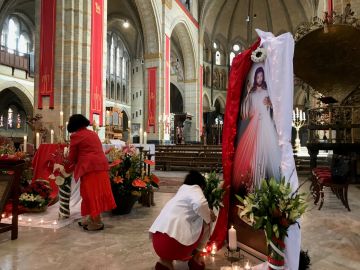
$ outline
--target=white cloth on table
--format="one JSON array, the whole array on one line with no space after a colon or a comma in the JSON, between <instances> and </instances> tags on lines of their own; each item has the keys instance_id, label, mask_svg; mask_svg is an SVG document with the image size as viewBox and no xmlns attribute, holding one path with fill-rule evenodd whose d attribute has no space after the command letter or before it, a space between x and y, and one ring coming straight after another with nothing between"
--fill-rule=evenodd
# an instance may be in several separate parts
<instances>
[{"instance_id":1,"label":"white cloth on table","mask_svg":"<svg viewBox=\"0 0 360 270\"><path fill-rule=\"evenodd\" d=\"M158 232L165 233L172 238L173 238L183 245L193 245L199 238L202 230L203 222L210 223L210 210L206 199L201 188L197 185L187 185L183 184L173 198L168 201L152 225L149 231L152 233Z\"/></svg>"}]
</instances>

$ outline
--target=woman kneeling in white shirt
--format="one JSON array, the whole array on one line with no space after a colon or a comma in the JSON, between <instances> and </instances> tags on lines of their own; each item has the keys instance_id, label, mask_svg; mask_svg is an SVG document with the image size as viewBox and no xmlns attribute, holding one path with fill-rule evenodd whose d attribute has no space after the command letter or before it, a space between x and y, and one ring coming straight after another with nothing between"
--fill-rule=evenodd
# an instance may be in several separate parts
<instances>
[{"instance_id":1,"label":"woman kneeling in white shirt","mask_svg":"<svg viewBox=\"0 0 360 270\"><path fill-rule=\"evenodd\" d=\"M215 221L216 217L211 209L209 209L208 203L203 193L206 183L205 179L198 171L190 171L186 177L184 183L173 198L169 200L149 230L152 235L153 246L155 251L160 258L155 267L156 270L173 270L172 260L178 260L189 261L188 263L190 270L205 269L205 264L200 256L200 252L206 245L209 235L211 221ZM196 250L194 257L190 255Z\"/></svg>"}]
</instances>

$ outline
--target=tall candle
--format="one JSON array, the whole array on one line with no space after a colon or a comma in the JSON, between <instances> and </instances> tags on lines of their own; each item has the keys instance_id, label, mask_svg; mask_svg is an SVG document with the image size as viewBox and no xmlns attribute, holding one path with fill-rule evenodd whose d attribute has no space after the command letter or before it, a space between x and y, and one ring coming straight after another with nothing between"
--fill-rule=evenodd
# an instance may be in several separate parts
<instances>
[{"instance_id":1,"label":"tall candle","mask_svg":"<svg viewBox=\"0 0 360 270\"><path fill-rule=\"evenodd\" d=\"M40 144L40 135L38 131L36 134L36 149L38 149Z\"/></svg>"},{"instance_id":2,"label":"tall candle","mask_svg":"<svg viewBox=\"0 0 360 270\"><path fill-rule=\"evenodd\" d=\"M132 128L131 127L131 122L132 121L128 120L128 129Z\"/></svg>"},{"instance_id":3,"label":"tall candle","mask_svg":"<svg viewBox=\"0 0 360 270\"><path fill-rule=\"evenodd\" d=\"M250 270L251 268L249 261L248 260L244 268L246 270Z\"/></svg>"},{"instance_id":4,"label":"tall candle","mask_svg":"<svg viewBox=\"0 0 360 270\"><path fill-rule=\"evenodd\" d=\"M300 110L299 115L299 120L302 121L303 119L302 120L303 113L302 115L302 110Z\"/></svg>"},{"instance_id":5,"label":"tall candle","mask_svg":"<svg viewBox=\"0 0 360 270\"><path fill-rule=\"evenodd\" d=\"M27 137L25 134L24 139L24 146L23 150L26 154L27 150Z\"/></svg>"},{"instance_id":6,"label":"tall candle","mask_svg":"<svg viewBox=\"0 0 360 270\"><path fill-rule=\"evenodd\" d=\"M60 111L60 126L63 126L63 111Z\"/></svg>"},{"instance_id":7,"label":"tall candle","mask_svg":"<svg viewBox=\"0 0 360 270\"><path fill-rule=\"evenodd\" d=\"M142 128L140 128L139 133L140 144L144 143L143 142L143 137Z\"/></svg>"},{"instance_id":8,"label":"tall candle","mask_svg":"<svg viewBox=\"0 0 360 270\"><path fill-rule=\"evenodd\" d=\"M232 250L232 251L237 249L237 237L235 228L232 225L231 227L228 231L229 245L229 249Z\"/></svg>"},{"instance_id":9,"label":"tall candle","mask_svg":"<svg viewBox=\"0 0 360 270\"><path fill-rule=\"evenodd\" d=\"M107 110L106 113L106 125L109 125L110 123L110 111Z\"/></svg>"},{"instance_id":10,"label":"tall candle","mask_svg":"<svg viewBox=\"0 0 360 270\"><path fill-rule=\"evenodd\" d=\"M324 12L327 12L327 8L328 2L327 4L328 0L324 0Z\"/></svg>"},{"instance_id":11,"label":"tall candle","mask_svg":"<svg viewBox=\"0 0 360 270\"><path fill-rule=\"evenodd\" d=\"M68 134L67 128L68 122L66 122L65 125L65 130L66 140L70 139L68 138L69 136L69 132Z\"/></svg>"},{"instance_id":12,"label":"tall candle","mask_svg":"<svg viewBox=\"0 0 360 270\"><path fill-rule=\"evenodd\" d=\"M306 120L306 116L304 111L303 113L303 118L304 122Z\"/></svg>"},{"instance_id":13,"label":"tall candle","mask_svg":"<svg viewBox=\"0 0 360 270\"><path fill-rule=\"evenodd\" d=\"M54 131L52 128L50 134L51 136L50 141L52 145L54 142Z\"/></svg>"},{"instance_id":14,"label":"tall candle","mask_svg":"<svg viewBox=\"0 0 360 270\"><path fill-rule=\"evenodd\" d=\"M299 117L299 111L297 106L296 109L296 117Z\"/></svg>"},{"instance_id":15,"label":"tall candle","mask_svg":"<svg viewBox=\"0 0 360 270\"><path fill-rule=\"evenodd\" d=\"M143 136L143 143L146 144L147 144L147 133L148 132L144 131Z\"/></svg>"}]
</instances>

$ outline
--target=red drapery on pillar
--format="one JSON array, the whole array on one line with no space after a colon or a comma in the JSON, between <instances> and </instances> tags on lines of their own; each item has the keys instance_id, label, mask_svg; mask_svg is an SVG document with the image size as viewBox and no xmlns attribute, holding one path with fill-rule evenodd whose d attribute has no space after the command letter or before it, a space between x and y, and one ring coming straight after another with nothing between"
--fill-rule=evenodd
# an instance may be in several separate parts
<instances>
[{"instance_id":1,"label":"red drapery on pillar","mask_svg":"<svg viewBox=\"0 0 360 270\"><path fill-rule=\"evenodd\" d=\"M94 114L99 115L99 124L102 125L103 123L103 92L102 87L103 65L103 4L103 0L93 0L92 3L91 31L90 73L90 120L92 123Z\"/></svg>"},{"instance_id":2,"label":"red drapery on pillar","mask_svg":"<svg viewBox=\"0 0 360 270\"><path fill-rule=\"evenodd\" d=\"M170 115L170 39L166 34L166 41L165 39L166 44L165 49L165 59L166 63L165 68L165 115L168 116Z\"/></svg>"},{"instance_id":3,"label":"red drapery on pillar","mask_svg":"<svg viewBox=\"0 0 360 270\"><path fill-rule=\"evenodd\" d=\"M55 42L56 20L56 0L42 0L41 3L40 28L40 51L39 53L40 57L39 61L40 65L39 70L39 81L38 104L38 110L43 108L42 100L44 96L48 96L50 98L49 103L49 108L54 109L54 73L55 51Z\"/></svg>"},{"instance_id":4,"label":"red drapery on pillar","mask_svg":"<svg viewBox=\"0 0 360 270\"><path fill-rule=\"evenodd\" d=\"M148 115L147 130L148 134L150 131L150 127L154 127L154 133L155 131L155 126L156 106L156 76L157 68L155 67L151 67L153 68L148 68Z\"/></svg>"},{"instance_id":5,"label":"red drapery on pillar","mask_svg":"<svg viewBox=\"0 0 360 270\"><path fill-rule=\"evenodd\" d=\"M217 222L213 233L210 239L210 244L215 243L218 248L220 248L227 236L229 209L232 177L233 165L233 161L235 152L235 148L234 144L236 139L238 118L240 109L240 100L243 87L252 64L251 57L251 53L259 46L260 41L255 42L249 49L236 56L233 61L230 72L228 86L223 132L222 153L223 174L224 182L224 187L230 186L230 188L225 194L223 202L224 206L220 210Z\"/></svg>"}]
</instances>

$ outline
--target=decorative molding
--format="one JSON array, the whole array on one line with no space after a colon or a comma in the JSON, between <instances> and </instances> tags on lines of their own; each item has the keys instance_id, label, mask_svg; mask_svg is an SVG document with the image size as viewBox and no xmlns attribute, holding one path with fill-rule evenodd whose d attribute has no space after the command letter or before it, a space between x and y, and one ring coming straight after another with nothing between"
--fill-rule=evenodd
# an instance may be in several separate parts
<instances>
[{"instance_id":1,"label":"decorative molding","mask_svg":"<svg viewBox=\"0 0 360 270\"><path fill-rule=\"evenodd\" d=\"M325 21L330 22L331 22L331 24L343 25L347 25L360 29L360 19L357 18L353 15L355 14L351 9L351 5L352 4L348 3L344 10L344 14L337 14L337 13L333 11L331 15L327 15L324 21L323 19L322 19L318 17L314 17L311 22L305 22L299 25L295 32L294 38L296 43L298 41L309 33L320 28L322 28L326 27L326 25Z\"/></svg>"},{"instance_id":2,"label":"decorative molding","mask_svg":"<svg viewBox=\"0 0 360 270\"><path fill-rule=\"evenodd\" d=\"M168 9L172 9L172 0L162 0L162 4L165 5Z\"/></svg>"},{"instance_id":3,"label":"decorative molding","mask_svg":"<svg viewBox=\"0 0 360 270\"><path fill-rule=\"evenodd\" d=\"M144 59L146 60L161 59L162 57L162 55L159 51L158 53L154 53L144 54Z\"/></svg>"}]
</instances>

